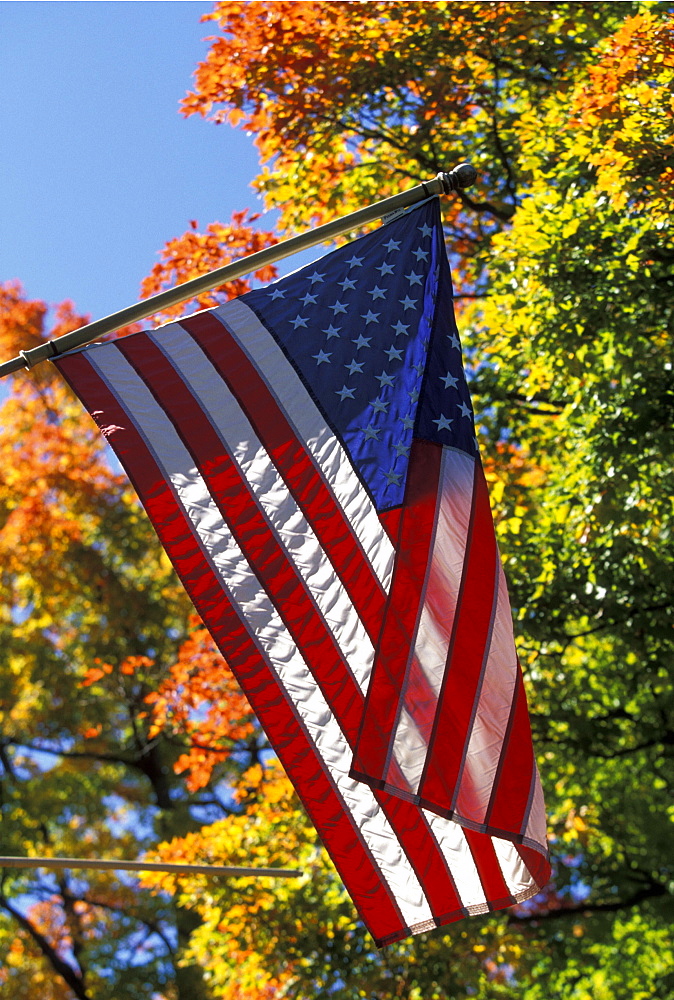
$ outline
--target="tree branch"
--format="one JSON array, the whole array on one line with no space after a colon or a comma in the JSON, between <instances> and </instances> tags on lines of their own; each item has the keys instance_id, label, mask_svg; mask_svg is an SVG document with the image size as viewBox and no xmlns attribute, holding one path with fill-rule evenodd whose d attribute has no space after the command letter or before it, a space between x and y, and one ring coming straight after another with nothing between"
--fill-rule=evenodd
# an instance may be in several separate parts
<instances>
[{"instance_id":1,"label":"tree branch","mask_svg":"<svg viewBox=\"0 0 674 1000\"><path fill-rule=\"evenodd\" d=\"M456 192L464 205L468 207L473 211L477 213L489 214L500 221L509 222L512 218L516 210L515 206L499 208L489 201L476 202L472 199L462 190Z\"/></svg>"},{"instance_id":2,"label":"tree branch","mask_svg":"<svg viewBox=\"0 0 674 1000\"><path fill-rule=\"evenodd\" d=\"M81 902L85 903L89 906L99 908L115 914L121 914L126 916L130 916L150 932L160 938L166 948L169 955L174 955L175 951L170 941L158 923L147 918L141 917L124 907L115 905L91 898L85 895L79 894L75 896L70 894L64 895L63 890L61 894L65 901L66 899L72 902Z\"/></svg>"},{"instance_id":3,"label":"tree branch","mask_svg":"<svg viewBox=\"0 0 674 1000\"><path fill-rule=\"evenodd\" d=\"M525 912L509 911L509 923L533 923L543 920L584 916L590 916L594 914L616 912L636 906L648 899L659 898L668 894L668 889L663 884L651 881L647 886L635 892L629 898L602 903L590 903L586 902L570 906L563 906L557 909L551 909L541 912Z\"/></svg>"},{"instance_id":4,"label":"tree branch","mask_svg":"<svg viewBox=\"0 0 674 1000\"><path fill-rule=\"evenodd\" d=\"M70 751L44 746L38 746L23 741L13 740L6 740L5 746L10 745L34 752L72 759L89 759L109 763L109 762L122 764L142 771L143 769L131 755L103 753L91 751Z\"/></svg>"},{"instance_id":5,"label":"tree branch","mask_svg":"<svg viewBox=\"0 0 674 1000\"><path fill-rule=\"evenodd\" d=\"M671 602L665 602L646 606L632 611L623 618L610 619L605 622L586 630L575 633L567 634L563 637L567 640L571 640L589 635L607 628L625 624L635 617L650 611L668 610L673 607Z\"/></svg>"},{"instance_id":6,"label":"tree branch","mask_svg":"<svg viewBox=\"0 0 674 1000\"><path fill-rule=\"evenodd\" d=\"M54 970L65 982L79 1000L92 1000L91 996L85 990L83 979L73 968L63 961L48 941L21 912L14 908L4 895L0 895L0 908L4 909L30 936Z\"/></svg>"}]
</instances>

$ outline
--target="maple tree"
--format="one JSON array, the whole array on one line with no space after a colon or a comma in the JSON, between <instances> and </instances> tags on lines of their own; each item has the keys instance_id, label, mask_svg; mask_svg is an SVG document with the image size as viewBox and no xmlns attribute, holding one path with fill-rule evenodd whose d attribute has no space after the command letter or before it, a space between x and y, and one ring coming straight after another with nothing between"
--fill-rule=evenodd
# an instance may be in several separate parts
<instances>
[{"instance_id":1,"label":"maple tree","mask_svg":"<svg viewBox=\"0 0 674 1000\"><path fill-rule=\"evenodd\" d=\"M674 997L674 955L671 942L672 599L672 353L671 348L673 19L665 4L304 2L219 2L207 17L217 34L182 108L253 132L262 159L256 189L279 214L278 234L260 233L247 213L171 241L144 285L145 295L409 185L467 159L479 169L478 186L442 204L480 435L512 597L549 811L556 880L531 904L374 951L343 888L231 676L190 609L125 480L111 466L89 420L47 365L15 378L2 408L0 508L3 661L0 670L3 853L132 855L154 847L162 858L299 866L306 876L286 881L145 877L142 893L133 881L106 876L5 873L0 883L0 986L15 996L130 1000L150 996L268 1000L283 996L445 998ZM0 343L8 358L47 336L47 309L12 284L0 288ZM49 336L81 323L72 306L64 305ZM196 302L204 307L247 288L240 283Z\"/></svg>"},{"instance_id":2,"label":"maple tree","mask_svg":"<svg viewBox=\"0 0 674 1000\"><path fill-rule=\"evenodd\" d=\"M253 134L263 166L253 185L263 194L265 207L280 210L279 231L305 228L387 196L466 159L478 170L478 186L443 205L448 247L457 254L455 275L475 277L481 249L493 231L513 217L523 181L518 124L521 115L534 112L545 95L572 81L574 72L589 58L592 44L619 24L637 5L561 3L512 3L438 2L431 4L387 2L255 2L218 2L207 19L219 27L207 60L197 68L195 89L183 101L184 112L245 128Z\"/></svg>"},{"instance_id":3,"label":"maple tree","mask_svg":"<svg viewBox=\"0 0 674 1000\"><path fill-rule=\"evenodd\" d=\"M372 962L355 923L339 912L344 900L322 909L317 940L303 921L301 947L295 955L285 916L310 911L301 887L280 889L272 934L266 905L252 898L246 914L256 931L242 927L240 908L228 918L217 892L201 912L217 907L221 936L194 934L201 960L218 970L219 996L237 996L248 967L252 985L263 951L270 980L293 967L285 993L345 995L362 985L364 994L417 996L567 995L633 996L637 981L645 996L668 994L673 957L667 941L671 747L671 558L665 545L671 517L671 345L667 339L672 257L667 248L671 194L672 23L667 11L631 5L529 4L219 4L211 16L221 29L183 109L252 130L264 165L256 183L268 207L277 207L285 230L317 222L462 159L478 165L480 186L444 207L448 245L455 261L463 323L501 542L511 581L550 810L557 880L533 907L431 941L407 943L380 963ZM616 941L634 958L615 962ZM535 982L547 977L542 995Z\"/></svg>"},{"instance_id":4,"label":"maple tree","mask_svg":"<svg viewBox=\"0 0 674 1000\"><path fill-rule=\"evenodd\" d=\"M278 240L274 233L267 231L262 232L251 226L260 218L259 213L234 212L230 224L210 223L202 234L198 230L198 223L193 220L188 231L181 236L169 241L161 251L161 258L141 285L142 297L154 295L163 290L208 273L232 261L274 245ZM212 307L224 297L232 298L243 294L252 287L248 278L239 278L209 292L203 293L186 302L167 308L154 317L155 321L167 321L194 310ZM277 269L272 265L267 265L254 272L253 277L261 282L269 282L277 276Z\"/></svg>"}]
</instances>

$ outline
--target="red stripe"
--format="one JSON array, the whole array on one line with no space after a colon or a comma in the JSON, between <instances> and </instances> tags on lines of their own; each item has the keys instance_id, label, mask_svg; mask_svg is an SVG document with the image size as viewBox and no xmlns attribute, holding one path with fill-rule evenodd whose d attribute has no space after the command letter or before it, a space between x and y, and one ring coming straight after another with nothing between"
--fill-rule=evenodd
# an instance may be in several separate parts
<instances>
[{"instance_id":1,"label":"red stripe","mask_svg":"<svg viewBox=\"0 0 674 1000\"><path fill-rule=\"evenodd\" d=\"M436 504L443 448L430 442L414 440L411 449L406 493L400 526L395 567L378 649L368 690L362 725L353 761L352 774L381 787L388 767L389 747L395 731L401 696L406 686L409 662L423 600L423 583L431 550L435 525ZM413 680L418 681L418 675L415 671Z\"/></svg>"},{"instance_id":2,"label":"red stripe","mask_svg":"<svg viewBox=\"0 0 674 1000\"><path fill-rule=\"evenodd\" d=\"M504 739L491 797L485 820L492 828L512 830L512 817L523 816L519 833L524 834L528 820L532 777L535 767L528 709L521 670L518 662L516 680L510 716Z\"/></svg>"},{"instance_id":3,"label":"red stripe","mask_svg":"<svg viewBox=\"0 0 674 1000\"><path fill-rule=\"evenodd\" d=\"M373 795L384 811L418 877L438 926L467 915L467 911L458 893L450 868L420 807L389 792L373 789Z\"/></svg>"},{"instance_id":4,"label":"red stripe","mask_svg":"<svg viewBox=\"0 0 674 1000\"><path fill-rule=\"evenodd\" d=\"M464 833L475 862L485 895L491 909L497 909L511 905L516 901L506 883L491 839L489 835L464 828Z\"/></svg>"},{"instance_id":5,"label":"red stripe","mask_svg":"<svg viewBox=\"0 0 674 1000\"><path fill-rule=\"evenodd\" d=\"M462 904L446 859L420 807L385 791L373 788L373 795L382 808L415 872L434 915L449 911L459 913L462 909Z\"/></svg>"},{"instance_id":6,"label":"red stripe","mask_svg":"<svg viewBox=\"0 0 674 1000\"><path fill-rule=\"evenodd\" d=\"M339 575L373 643L377 641L385 599L385 594L363 551L360 543L343 511L333 496L312 456L299 441L285 414L259 372L223 323L210 313L202 313L181 322L183 326L203 350L246 414L260 440L307 520L312 526L335 570Z\"/></svg>"},{"instance_id":7,"label":"red stripe","mask_svg":"<svg viewBox=\"0 0 674 1000\"><path fill-rule=\"evenodd\" d=\"M435 729L429 742L424 772L419 787L419 793L424 802L436 804L443 809L454 810L459 788L458 781L471 730L477 698L479 694L485 660L485 651L491 634L496 578L495 566L498 555L486 483L480 464L475 462L475 476L471 518L464 562L464 568L444 678L439 698ZM481 823L483 816L469 816L465 818Z\"/></svg>"},{"instance_id":8,"label":"red stripe","mask_svg":"<svg viewBox=\"0 0 674 1000\"><path fill-rule=\"evenodd\" d=\"M127 338L118 344L119 349L144 380L173 423L196 462L226 523L302 654L307 665L339 723L350 746L354 744L363 709L364 699L337 645L307 591L304 581L284 552L266 521L245 479L223 449L223 444L201 408L161 350L147 338ZM445 860L422 814L417 808L385 794L377 796L432 905L445 907L456 893Z\"/></svg>"},{"instance_id":9,"label":"red stripe","mask_svg":"<svg viewBox=\"0 0 674 1000\"><path fill-rule=\"evenodd\" d=\"M385 511L379 513L379 518L381 523L385 529L390 539L395 543L399 533L399 528L402 511L401 506L394 509Z\"/></svg>"},{"instance_id":10,"label":"red stripe","mask_svg":"<svg viewBox=\"0 0 674 1000\"><path fill-rule=\"evenodd\" d=\"M539 851L523 845L517 845L518 852L531 876L539 887L543 888L550 879L551 875L551 866L548 857L544 855Z\"/></svg>"},{"instance_id":11,"label":"red stripe","mask_svg":"<svg viewBox=\"0 0 674 1000\"><path fill-rule=\"evenodd\" d=\"M423 608L439 634L443 636L449 648L453 628L456 593L449 592L456 585L447 578L447 572L444 564L447 553L445 546L453 553L455 542L444 538L439 523L434 536L423 596ZM414 721L420 736L428 746L437 719L438 697L416 655L411 661L404 689L401 695L404 706ZM447 471L445 467L446 451L443 456L443 467L436 505L441 506L445 497ZM415 634L415 647L418 638ZM468 514L465 521L470 522ZM425 471L419 470L423 476Z\"/></svg>"},{"instance_id":12,"label":"red stripe","mask_svg":"<svg viewBox=\"0 0 674 1000\"><path fill-rule=\"evenodd\" d=\"M437 712L437 697L417 658L414 654L410 659L408 672L405 682L404 690L399 697L400 707L405 710L412 719L419 736L427 742L433 727ZM388 766L384 776L386 787L392 789L409 790L416 795L416 789L411 789L409 782L402 773L396 759L394 746L396 739L396 733L390 741L391 749Z\"/></svg>"},{"instance_id":13,"label":"red stripe","mask_svg":"<svg viewBox=\"0 0 674 1000\"><path fill-rule=\"evenodd\" d=\"M148 338L120 341L119 349L147 385L171 421L195 461L226 524L296 644L350 743L354 740L360 720L361 706L360 693L337 644L310 596L303 579L279 543L246 480L225 450L221 439L202 409L162 351Z\"/></svg>"},{"instance_id":14,"label":"red stripe","mask_svg":"<svg viewBox=\"0 0 674 1000\"><path fill-rule=\"evenodd\" d=\"M357 908L377 942L399 939L407 933L399 909L361 837L359 831L278 679L267 665L203 555L193 529L125 410L82 355L69 355L56 363L111 441L185 587L243 689L331 855Z\"/></svg>"}]
</instances>

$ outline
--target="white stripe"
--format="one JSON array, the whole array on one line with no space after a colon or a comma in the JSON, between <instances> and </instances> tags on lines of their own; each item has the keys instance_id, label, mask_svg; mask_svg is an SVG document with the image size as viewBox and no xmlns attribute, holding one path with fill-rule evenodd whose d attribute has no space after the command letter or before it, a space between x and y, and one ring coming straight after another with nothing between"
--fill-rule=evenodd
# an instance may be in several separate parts
<instances>
[{"instance_id":1,"label":"white stripe","mask_svg":"<svg viewBox=\"0 0 674 1000\"><path fill-rule=\"evenodd\" d=\"M433 918L421 885L394 832L368 786L348 777L351 753L339 726L302 657L231 535L211 499L208 489L173 426L142 381L118 351L112 347L90 353L89 359L124 408L151 449L210 557L231 600L240 610L301 717L382 874L394 894L406 923L411 926Z\"/></svg>"},{"instance_id":2,"label":"white stripe","mask_svg":"<svg viewBox=\"0 0 674 1000\"><path fill-rule=\"evenodd\" d=\"M466 790L466 798L460 791L456 803L458 813L480 822L486 814L510 716L518 669L515 648L511 614L504 575L498 553L497 582L498 592L496 612L484 675L463 768L459 778L460 788Z\"/></svg>"},{"instance_id":3,"label":"white stripe","mask_svg":"<svg viewBox=\"0 0 674 1000\"><path fill-rule=\"evenodd\" d=\"M432 831L446 857L451 858L451 869L457 891L463 905L468 908L477 908L472 912L483 912L488 908L486 898L478 870L463 830L457 823L447 820L428 810L421 810L428 821Z\"/></svg>"},{"instance_id":4,"label":"white stripe","mask_svg":"<svg viewBox=\"0 0 674 1000\"><path fill-rule=\"evenodd\" d=\"M441 605L431 606L430 593L426 592L415 648L418 660L434 692L439 696L445 672L446 660L463 572L468 531L470 522L475 470L475 459L457 450L445 448L442 455L441 472L438 486L439 506L436 530L431 557L431 570L434 590L441 595Z\"/></svg>"},{"instance_id":5,"label":"white stripe","mask_svg":"<svg viewBox=\"0 0 674 1000\"><path fill-rule=\"evenodd\" d=\"M534 764L535 770L534 785L534 789L531 806L526 829L524 832L525 839L533 843L546 846L547 840L547 821L543 793L538 768Z\"/></svg>"},{"instance_id":6,"label":"white stripe","mask_svg":"<svg viewBox=\"0 0 674 1000\"><path fill-rule=\"evenodd\" d=\"M319 465L334 494L349 520L383 587L388 592L393 567L394 549L388 537L383 533L376 509L369 499L364 505L360 484L355 489L354 476L345 471L351 467L347 456L321 413L310 398L303 384L281 350L254 313L241 300L235 299L213 311L213 315L221 319L225 324L265 381L292 425L298 439L304 443Z\"/></svg>"},{"instance_id":7,"label":"white stripe","mask_svg":"<svg viewBox=\"0 0 674 1000\"><path fill-rule=\"evenodd\" d=\"M395 772L395 764L406 783L406 790L412 793L417 794L428 746L427 739L421 734L420 728L404 705L401 710L395 732L395 739L384 779L394 788L398 787L400 778Z\"/></svg>"},{"instance_id":8,"label":"white stripe","mask_svg":"<svg viewBox=\"0 0 674 1000\"><path fill-rule=\"evenodd\" d=\"M463 570L472 503L475 460L464 453L453 449L444 449L438 486L439 506L431 559L431 578L428 582L414 644L414 655L437 700L445 673L447 657ZM423 771L431 732L421 728L414 720L415 711L405 684L401 692L402 710L395 730L392 753L412 791L417 792ZM432 606L431 592L441 594L441 606Z\"/></svg>"},{"instance_id":9,"label":"white stripe","mask_svg":"<svg viewBox=\"0 0 674 1000\"><path fill-rule=\"evenodd\" d=\"M494 848L505 882L513 896L520 897L530 892L532 885L532 878L516 847L512 842L492 837Z\"/></svg>"},{"instance_id":10,"label":"white stripe","mask_svg":"<svg viewBox=\"0 0 674 1000\"><path fill-rule=\"evenodd\" d=\"M208 417L226 451L249 484L281 547L307 585L322 617L338 645L362 692L366 692L374 654L373 645L350 599L330 561L259 440L237 401L201 349L178 325L172 325L148 336L172 363ZM365 502L368 498L361 488L361 497Z\"/></svg>"}]
</instances>

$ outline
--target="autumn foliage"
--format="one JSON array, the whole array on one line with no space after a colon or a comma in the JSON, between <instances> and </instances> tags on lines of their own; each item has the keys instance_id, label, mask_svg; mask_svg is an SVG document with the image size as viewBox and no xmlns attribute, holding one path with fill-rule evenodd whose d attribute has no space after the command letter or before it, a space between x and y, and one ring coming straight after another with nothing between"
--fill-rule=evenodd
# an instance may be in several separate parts
<instances>
[{"instance_id":1,"label":"autumn foliage","mask_svg":"<svg viewBox=\"0 0 674 1000\"><path fill-rule=\"evenodd\" d=\"M674 151L671 140L671 119L674 106L669 82L674 70L674 26L670 20L663 20L654 12L645 12L636 17L628 18L611 40L601 61L589 69L589 84L573 96L571 127L582 132L577 138L579 152L586 148L589 162L596 169L597 189L607 195L614 209L619 211L625 208L629 195L651 211L663 212L674 196Z\"/></svg>"},{"instance_id":2,"label":"autumn foliage","mask_svg":"<svg viewBox=\"0 0 674 1000\"><path fill-rule=\"evenodd\" d=\"M258 213L250 213L246 210L234 213L229 224L212 223L200 234L197 221L192 221L190 229L180 237L170 240L161 251L159 262L155 264L149 276L142 282L141 291L143 297L148 297L168 288L208 273L233 261L272 246L277 242L277 237L270 231L261 232L251 225L260 218ZM187 304L181 303L165 310L155 318L165 322L197 308L212 308L225 298L232 298L245 293L252 286L249 279L239 278L209 292L200 294ZM277 270L272 264L255 270L253 277L262 282L268 282L276 278Z\"/></svg>"},{"instance_id":3,"label":"autumn foliage","mask_svg":"<svg viewBox=\"0 0 674 1000\"><path fill-rule=\"evenodd\" d=\"M206 629L195 618L192 622L193 631L179 649L177 659L157 689L146 696L146 703L152 706L150 737L165 731L173 731L187 738L189 749L179 757L174 766L177 773L185 773L187 788L194 792L210 783L216 764L227 760L231 753L255 733L254 721L248 703Z\"/></svg>"}]
</instances>

